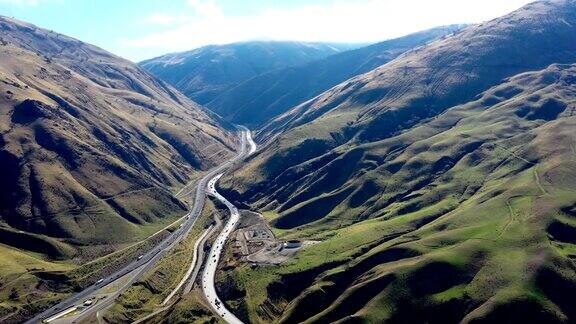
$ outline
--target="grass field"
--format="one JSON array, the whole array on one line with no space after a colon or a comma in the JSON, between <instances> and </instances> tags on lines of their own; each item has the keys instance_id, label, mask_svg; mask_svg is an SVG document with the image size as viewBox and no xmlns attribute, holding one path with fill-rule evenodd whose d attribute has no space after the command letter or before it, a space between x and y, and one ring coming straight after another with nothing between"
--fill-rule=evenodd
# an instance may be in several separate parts
<instances>
[{"instance_id":1,"label":"grass field","mask_svg":"<svg viewBox=\"0 0 576 324\"><path fill-rule=\"evenodd\" d=\"M188 269L192 258L194 245L197 239L212 220L212 216L216 211L213 204L208 200L201 216L197 221L188 237L177 245L174 249L159 261L156 266L147 272L122 295L104 315L105 319L112 322L134 321L147 315L160 308L163 300L178 284ZM171 319L186 320L205 318L211 318L211 313L197 300L198 291L194 291L180 301L178 294L173 299L177 303L162 314L170 313Z\"/></svg>"},{"instance_id":2,"label":"grass field","mask_svg":"<svg viewBox=\"0 0 576 324\"><path fill-rule=\"evenodd\" d=\"M68 292L57 293L48 289L38 289L37 286L44 283L38 276L39 273L50 272L62 272L71 270L75 267L73 264L65 262L52 262L44 260L42 256L32 254L32 253L17 250L11 247L0 245L0 254L2 261L0 265L0 321L5 323L16 322L20 320L19 314L28 314L55 302L61 298L66 296Z\"/></svg>"}]
</instances>

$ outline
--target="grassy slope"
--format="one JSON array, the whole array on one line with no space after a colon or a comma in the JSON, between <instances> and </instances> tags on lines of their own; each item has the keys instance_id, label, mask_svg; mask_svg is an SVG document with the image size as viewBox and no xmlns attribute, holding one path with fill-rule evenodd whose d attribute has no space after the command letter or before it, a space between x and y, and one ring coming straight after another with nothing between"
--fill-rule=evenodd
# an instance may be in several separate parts
<instances>
[{"instance_id":1,"label":"grassy slope","mask_svg":"<svg viewBox=\"0 0 576 324\"><path fill-rule=\"evenodd\" d=\"M576 167L575 137L572 130L575 125L576 89L571 81L576 75L575 66L553 66L543 71L520 75L486 92L476 101L452 109L429 122L389 139L360 146L351 151L343 151L325 167L354 171L323 196L330 197L339 192L351 192L318 220L301 226L290 226L293 217L298 225L303 217L317 217L319 210L294 207L272 216L273 222L288 225L278 233L285 238L318 239L321 243L308 247L292 262L277 268L238 268L237 275L245 286L251 319L256 322L281 321L329 321L356 318L372 321L452 322L497 319L556 321L573 320L575 315L569 301L576 288L574 269L576 223L573 210L576 182L572 172ZM302 173L321 181L322 177L302 165ZM314 189L311 183L295 193L301 194ZM314 197L301 204L313 204ZM352 152L359 157L346 159ZM350 164L341 165L342 158Z\"/></svg>"},{"instance_id":2,"label":"grassy slope","mask_svg":"<svg viewBox=\"0 0 576 324\"><path fill-rule=\"evenodd\" d=\"M251 162L223 179L221 185L230 197L247 199L252 207L265 211L285 238L319 239L323 242L306 248L294 262L277 268L237 269L244 279L251 319L256 322L313 320L326 321L358 319L395 322L507 320L573 321L576 315L568 300L576 291L574 268L574 181L570 170L574 170L574 80L575 67L559 65L505 79L525 69L540 69L541 64L573 61L574 15L573 0L535 3L508 16L468 30L415 53L408 54L371 73L341 85L296 110L270 130L290 129L268 144ZM428 69L434 73L414 71L414 76L396 74L404 64L438 64L436 59L452 64ZM495 64L464 74L456 67L468 65L471 61ZM520 59L525 67L497 60ZM509 68L495 70L488 67L509 64ZM543 34L522 34L535 28ZM563 49L550 51L551 42ZM529 58L540 50L548 53ZM266 128L261 138L268 137Z\"/></svg>"},{"instance_id":3,"label":"grassy slope","mask_svg":"<svg viewBox=\"0 0 576 324\"><path fill-rule=\"evenodd\" d=\"M14 301L2 298L1 307L15 307L12 318L0 320L18 322L77 289L97 280L103 274L119 267L122 262L133 259L164 235L165 231L142 243L129 247L170 224L186 213L186 205L174 197L174 192L203 171L219 163L233 153L235 136L223 130L219 122L184 96L128 61L115 56L89 44L12 19L0 17L0 167L0 241L4 266L0 268L0 294L6 297L14 287L21 297Z\"/></svg>"},{"instance_id":4,"label":"grassy slope","mask_svg":"<svg viewBox=\"0 0 576 324\"><path fill-rule=\"evenodd\" d=\"M18 315L22 308L23 303L27 305L26 308L33 310L38 310L66 295L64 294L42 291L42 287L36 286L43 283L36 274L46 271L66 271L72 269L73 265L65 263L48 262L38 255L32 254L9 247L4 245L0 245L0 254L2 261L0 268L0 321L6 323L16 322L19 320ZM10 295L13 290L17 291L17 297L11 300Z\"/></svg>"},{"instance_id":5,"label":"grassy slope","mask_svg":"<svg viewBox=\"0 0 576 324\"><path fill-rule=\"evenodd\" d=\"M305 135L304 139L318 139L333 147L352 139L356 141L374 141L385 138L410 127L455 105L470 101L479 93L498 83L503 79L526 71L542 69L553 63L572 63L576 49L573 23L576 19L571 1L560 0L533 3L509 15L475 26L471 26L454 35L408 52L393 61L370 72L348 80L311 100L296 107L266 125L258 134L259 139L266 140L282 132L281 140L296 139L298 135ZM321 155L326 150L318 150L315 156Z\"/></svg>"},{"instance_id":6,"label":"grassy slope","mask_svg":"<svg viewBox=\"0 0 576 324\"><path fill-rule=\"evenodd\" d=\"M0 164L5 171L0 178L5 185L0 189L0 226L3 232L14 234L1 236L0 243L41 253L51 258L70 259L88 245L121 244L137 241L163 227L185 212L186 206L173 197L173 189L181 186L200 171L212 167L232 153L232 136L219 129L218 123L185 97L149 75L133 64L88 44L17 21L0 17L1 56L0 73L3 94L0 98ZM19 236L29 235L42 243L26 245Z\"/></svg>"},{"instance_id":7,"label":"grassy slope","mask_svg":"<svg viewBox=\"0 0 576 324\"><path fill-rule=\"evenodd\" d=\"M45 308L58 302L73 292L94 283L98 279L114 273L127 263L132 261L165 238L178 225L174 224L142 241L137 243L111 246L103 245L103 251L94 251L93 247L81 252L88 254L81 257L84 260L80 266L77 261L50 261L42 254L18 250L11 247L2 245L0 252L5 262L4 266L0 268L0 294L6 296L0 304L0 308L8 313L3 313L2 322L13 323L18 323ZM14 288L20 296L15 300L11 300L7 297Z\"/></svg>"}]
</instances>

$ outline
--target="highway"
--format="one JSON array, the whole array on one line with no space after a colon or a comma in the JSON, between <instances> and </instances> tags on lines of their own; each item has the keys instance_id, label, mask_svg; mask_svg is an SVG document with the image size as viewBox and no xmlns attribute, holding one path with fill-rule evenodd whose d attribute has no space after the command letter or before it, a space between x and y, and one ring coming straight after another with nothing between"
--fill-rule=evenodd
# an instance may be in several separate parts
<instances>
[{"instance_id":1,"label":"highway","mask_svg":"<svg viewBox=\"0 0 576 324\"><path fill-rule=\"evenodd\" d=\"M184 223L164 240L137 260L134 261L110 276L99 280L97 282L56 305L38 314L26 322L31 324L42 322L74 307L80 306L87 300L93 299L102 294L98 291L130 273L130 279L116 292L105 297L101 300L83 311L74 321L79 321L87 316L110 306L118 296L140 278L143 274L154 266L168 251L189 234L191 230L203 209L206 196L207 183L222 172L250 154L255 146L252 141L250 132L247 128L240 126L240 150L236 157L224 163L208 172L198 183L192 210L186 215ZM59 322L54 319L53 323Z\"/></svg>"},{"instance_id":2,"label":"highway","mask_svg":"<svg viewBox=\"0 0 576 324\"><path fill-rule=\"evenodd\" d=\"M216 230L222 226L222 222L218 216L214 217L216 225L212 227L210 232L203 240L199 241L197 247L195 244L196 253L198 257L196 263L194 266L194 271L190 277L189 276L188 282L182 292L182 296L188 294L193 288L201 267L205 258L205 254L204 247L208 239L213 235Z\"/></svg>"},{"instance_id":3,"label":"highway","mask_svg":"<svg viewBox=\"0 0 576 324\"><path fill-rule=\"evenodd\" d=\"M233 313L228 310L219 298L216 292L214 281L217 268L225 243L229 236L235 228L238 222L240 217L238 209L229 201L217 192L215 185L223 174L219 174L208 182L208 192L226 206L230 212L230 218L216 239L213 243L205 265L202 277L202 289L207 300L216 313L224 319L228 323L234 324L243 323ZM246 136L248 144L248 155L253 154L256 150L256 145L253 140L249 131L245 129Z\"/></svg>"}]
</instances>

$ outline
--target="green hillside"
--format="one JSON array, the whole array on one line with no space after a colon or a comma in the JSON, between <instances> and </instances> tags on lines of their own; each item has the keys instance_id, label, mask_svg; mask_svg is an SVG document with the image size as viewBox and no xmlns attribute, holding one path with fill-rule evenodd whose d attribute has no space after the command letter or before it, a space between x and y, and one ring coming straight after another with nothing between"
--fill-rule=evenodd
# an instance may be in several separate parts
<instances>
[{"instance_id":1,"label":"green hillside","mask_svg":"<svg viewBox=\"0 0 576 324\"><path fill-rule=\"evenodd\" d=\"M276 209L279 213L272 223L282 230L282 238L318 240L322 243L308 247L291 263L278 268L238 269L240 281L245 283L254 321L280 320L290 322L305 320L329 321L354 318L372 321L450 322L498 319L523 320L538 319L542 322L563 321L576 315L568 300L576 291L574 270L576 223L573 218L576 160L576 137L571 130L576 126L576 86L565 82L576 77L576 66L556 66L542 71L520 75L486 92L478 100L451 109L431 121L392 138L333 153L331 161L321 168L311 162L300 166L300 173L309 175L296 183L307 183L287 203ZM269 303L283 313L262 312ZM451 318L437 317L442 312L450 314ZM331 191L319 193L319 185ZM351 170L344 174L334 170Z\"/></svg>"},{"instance_id":2,"label":"green hillside","mask_svg":"<svg viewBox=\"0 0 576 324\"><path fill-rule=\"evenodd\" d=\"M576 1L547 1L531 4L509 15L462 31L458 34L409 53L369 73L350 80L297 107L266 126L259 134L260 141L268 141L248 164L226 175L219 185L228 196L266 213L281 238L315 240L320 242L305 248L293 261L276 268L243 266L234 271L244 287L252 322L413 322L444 323L467 322L573 322L576 318L570 299L576 292L574 199L576 160L574 127L576 108L576 66L564 63L576 62Z\"/></svg>"}]
</instances>

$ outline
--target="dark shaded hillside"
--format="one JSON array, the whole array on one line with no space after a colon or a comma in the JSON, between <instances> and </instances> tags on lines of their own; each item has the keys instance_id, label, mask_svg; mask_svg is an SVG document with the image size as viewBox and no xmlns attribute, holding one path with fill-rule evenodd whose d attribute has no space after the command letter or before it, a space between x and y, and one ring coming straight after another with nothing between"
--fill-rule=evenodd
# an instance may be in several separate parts
<instances>
[{"instance_id":1,"label":"dark shaded hillside","mask_svg":"<svg viewBox=\"0 0 576 324\"><path fill-rule=\"evenodd\" d=\"M314 97L343 81L355 76L372 70L388 62L407 51L441 37L446 36L464 27L460 25L455 25L435 28L361 48L330 56L322 60L312 62L302 65L275 70L252 78L227 91L223 92L206 105L211 109L232 122L258 127L285 112L296 105Z\"/></svg>"},{"instance_id":2,"label":"dark shaded hillside","mask_svg":"<svg viewBox=\"0 0 576 324\"><path fill-rule=\"evenodd\" d=\"M570 237L574 234L576 148L576 0L536 2L504 17L467 29L456 35L405 54L382 67L341 84L273 121L260 134L261 140L269 140L248 164L223 177L219 185L226 195L265 213L282 238L319 241L303 250L294 261L273 269L242 267L234 271L244 282L252 321L306 322L475 323L529 321L548 323L573 323L576 319L570 300L576 292L576 246ZM278 293L283 285L290 286L291 295ZM298 276L300 284L289 281Z\"/></svg>"},{"instance_id":3,"label":"dark shaded hillside","mask_svg":"<svg viewBox=\"0 0 576 324\"><path fill-rule=\"evenodd\" d=\"M45 254L54 258L69 258L75 254L75 249L87 244L106 244L131 242L143 238L151 230L184 213L187 207L173 196L173 190L185 184L199 171L208 169L233 154L235 136L222 130L220 124L189 99L128 61L77 40L0 16L0 169L0 227L7 235L0 235L0 243Z\"/></svg>"},{"instance_id":4,"label":"dark shaded hillside","mask_svg":"<svg viewBox=\"0 0 576 324\"><path fill-rule=\"evenodd\" d=\"M509 15L477 26L472 26L453 36L407 53L395 60L375 70L347 81L309 101L296 107L266 125L258 135L262 139L307 124L301 131L310 133L308 137L323 137L331 133L347 140L354 136L360 141L372 141L381 139L411 126L424 119L432 117L449 107L466 101L507 77L526 71L544 68L553 63L573 63L576 46L573 23L576 19L572 1L551 3L545 1L532 4Z\"/></svg>"},{"instance_id":5,"label":"dark shaded hillside","mask_svg":"<svg viewBox=\"0 0 576 324\"><path fill-rule=\"evenodd\" d=\"M144 61L138 64L163 80L173 85L189 97L202 104L208 103L221 93L239 84L244 81L261 74L273 70L301 64L320 59L347 49L348 45L294 42L268 42L247 42L224 45L212 45L186 52L170 54Z\"/></svg>"}]
</instances>

